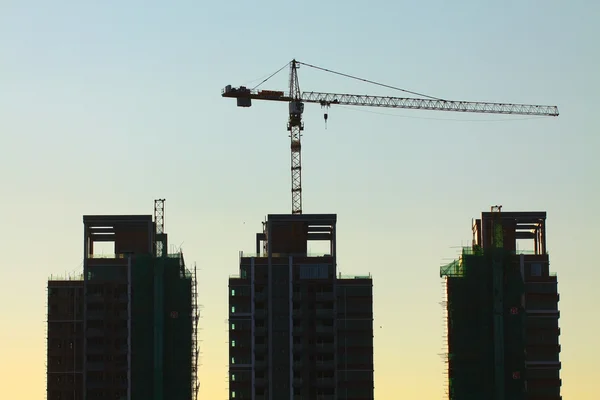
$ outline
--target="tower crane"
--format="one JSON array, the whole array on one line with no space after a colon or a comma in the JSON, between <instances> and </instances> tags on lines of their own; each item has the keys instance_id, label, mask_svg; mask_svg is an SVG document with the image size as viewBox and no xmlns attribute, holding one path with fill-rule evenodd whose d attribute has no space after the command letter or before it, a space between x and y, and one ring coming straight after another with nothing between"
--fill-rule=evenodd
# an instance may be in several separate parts
<instances>
[{"instance_id":1,"label":"tower crane","mask_svg":"<svg viewBox=\"0 0 600 400\"><path fill-rule=\"evenodd\" d=\"M559 116L557 106L480 102L446 100L360 78L298 61L295 59L262 81L259 85L252 89L243 86L235 87L228 85L222 90L222 97L229 98L237 98L237 107L250 107L253 100L262 100L284 102L289 102L289 114L287 128L291 141L292 214L302 214L301 161L301 136L304 129L302 118L305 103L316 103L327 109L332 105L362 106L409 109L475 113L525 115L534 116ZM411 97L397 97L316 92L301 92L298 79L298 69L300 65L324 71L384 87L405 92L423 98ZM270 90L257 90L258 87L289 65L290 69L289 92ZM324 113L324 118L327 123L328 114Z\"/></svg>"}]
</instances>

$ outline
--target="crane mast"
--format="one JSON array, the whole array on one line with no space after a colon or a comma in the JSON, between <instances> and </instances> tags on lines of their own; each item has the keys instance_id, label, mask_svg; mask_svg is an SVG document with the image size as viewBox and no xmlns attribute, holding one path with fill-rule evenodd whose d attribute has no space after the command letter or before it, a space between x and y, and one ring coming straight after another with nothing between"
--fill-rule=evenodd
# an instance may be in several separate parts
<instances>
[{"instance_id":1,"label":"crane mast","mask_svg":"<svg viewBox=\"0 0 600 400\"><path fill-rule=\"evenodd\" d=\"M292 194L292 214L302 214L301 160L301 137L303 129L302 115L304 108L304 104L301 99L301 95L299 86L297 69L299 68L295 59L290 63L290 81L289 85L290 89L289 114L289 118L287 128L291 141L291 178L292 186L291 190Z\"/></svg>"},{"instance_id":2,"label":"crane mast","mask_svg":"<svg viewBox=\"0 0 600 400\"><path fill-rule=\"evenodd\" d=\"M315 103L327 108L333 105L361 106L410 109L474 113L546 116L559 116L558 108L554 106L502 103L459 101L445 100L355 77L294 60L290 62L289 91L286 95L283 91L250 89L243 86L235 88L228 84L222 92L222 97L231 98L236 98L238 107L251 107L252 99L285 102L289 103L289 117L287 127L289 132L291 153L292 214L302 214L302 205L301 136L304 129L302 118L305 103ZM301 92L299 87L298 70L299 64L351 78L429 98L412 98L315 92ZM261 82L263 83L285 68L288 64ZM325 122L328 114L325 114Z\"/></svg>"}]
</instances>

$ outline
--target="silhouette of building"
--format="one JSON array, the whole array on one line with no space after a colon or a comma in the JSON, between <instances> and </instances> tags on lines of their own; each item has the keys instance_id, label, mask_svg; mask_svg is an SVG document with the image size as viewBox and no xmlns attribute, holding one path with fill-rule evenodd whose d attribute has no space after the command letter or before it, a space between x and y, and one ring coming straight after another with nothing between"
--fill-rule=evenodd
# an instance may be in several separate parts
<instances>
[{"instance_id":1,"label":"silhouette of building","mask_svg":"<svg viewBox=\"0 0 600 400\"><path fill-rule=\"evenodd\" d=\"M167 235L163 231L163 219L164 199L155 203L157 220L153 222L152 215L84 216L84 251L83 274L62 279L51 278L48 282L47 396L48 400L113 399L193 399L197 392L196 368L198 352L196 341L197 314L195 268L191 271L185 267L183 253L167 254ZM98 254L94 249L102 243L111 243L114 248L110 254Z\"/></svg>"},{"instance_id":2,"label":"silhouette of building","mask_svg":"<svg viewBox=\"0 0 600 400\"><path fill-rule=\"evenodd\" d=\"M441 268L441 276L445 277L447 316L448 393L450 399L531 400L561 400L559 324L557 277L550 272L546 241L546 212L501 212L501 206L496 206L476 220L473 226L473 246L464 248L460 259ZM517 246L527 240L532 244L529 250L519 250Z\"/></svg>"},{"instance_id":3,"label":"silhouette of building","mask_svg":"<svg viewBox=\"0 0 600 400\"><path fill-rule=\"evenodd\" d=\"M373 331L372 280L370 276L343 277L336 270L336 215L305 215L269 215L262 232L256 235L256 255L240 254L240 275L229 279L229 323L230 353L229 372L230 399L276 400L295 399L373 399ZM312 241L329 241L329 250L323 254L313 255L308 253Z\"/></svg>"}]
</instances>

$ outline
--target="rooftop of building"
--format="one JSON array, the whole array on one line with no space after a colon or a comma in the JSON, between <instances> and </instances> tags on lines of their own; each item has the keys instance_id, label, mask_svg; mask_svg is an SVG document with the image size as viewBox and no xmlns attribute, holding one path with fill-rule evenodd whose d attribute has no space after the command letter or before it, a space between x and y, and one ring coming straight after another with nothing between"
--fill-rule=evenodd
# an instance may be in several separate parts
<instances>
[{"instance_id":1,"label":"rooftop of building","mask_svg":"<svg viewBox=\"0 0 600 400\"><path fill-rule=\"evenodd\" d=\"M515 220L521 223L531 223L538 222L547 218L547 212L543 211L511 211L507 212L503 211L487 211L487 212L481 212L482 218L487 218L498 217L498 216L502 219L510 219Z\"/></svg>"},{"instance_id":2,"label":"rooftop of building","mask_svg":"<svg viewBox=\"0 0 600 400\"><path fill-rule=\"evenodd\" d=\"M461 276L463 272L463 262L465 257L483 255L489 250L501 249L505 254L524 255L531 257L547 257L546 242L546 221L547 213L543 211L514 211L504 212L501 206L492 206L490 211L481 213L481 218L475 219L472 228L473 237L472 246L463 247L459 259L440 267L440 276ZM531 248L520 249L524 245Z\"/></svg>"},{"instance_id":3,"label":"rooftop of building","mask_svg":"<svg viewBox=\"0 0 600 400\"><path fill-rule=\"evenodd\" d=\"M355 275L338 273L336 277L336 279L341 280L372 280L372 276L370 273L367 275ZM239 273L237 274L232 274L228 277L231 279L241 279L241 275Z\"/></svg>"},{"instance_id":4,"label":"rooftop of building","mask_svg":"<svg viewBox=\"0 0 600 400\"><path fill-rule=\"evenodd\" d=\"M118 223L141 222L153 222L153 215L84 215L83 220L84 224L91 225L98 223L106 223L111 222Z\"/></svg>"},{"instance_id":5,"label":"rooftop of building","mask_svg":"<svg viewBox=\"0 0 600 400\"><path fill-rule=\"evenodd\" d=\"M287 258L291 256L295 258L301 257L304 258L329 258L333 256L327 252L307 252L305 253L272 253L271 256L273 258ZM251 252L239 251L240 258L268 258L270 254L262 252L257 253L255 252Z\"/></svg>"},{"instance_id":6,"label":"rooftop of building","mask_svg":"<svg viewBox=\"0 0 600 400\"><path fill-rule=\"evenodd\" d=\"M268 214L267 219L268 221L279 222L307 222L315 224L319 222L326 224L335 224L337 221L337 214Z\"/></svg>"},{"instance_id":7,"label":"rooftop of building","mask_svg":"<svg viewBox=\"0 0 600 400\"><path fill-rule=\"evenodd\" d=\"M89 258L96 259L108 259L106 260L115 259L125 259L132 255L131 253L107 253L105 254L91 254L87 257ZM168 258L183 258L183 253L181 252L177 252L175 253L169 253L165 255Z\"/></svg>"}]
</instances>

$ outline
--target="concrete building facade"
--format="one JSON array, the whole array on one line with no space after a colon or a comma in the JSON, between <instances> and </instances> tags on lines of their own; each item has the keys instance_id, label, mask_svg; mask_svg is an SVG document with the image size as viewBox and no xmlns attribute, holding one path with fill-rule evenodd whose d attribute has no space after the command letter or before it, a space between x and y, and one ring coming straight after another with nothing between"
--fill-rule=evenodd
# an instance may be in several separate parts
<instances>
[{"instance_id":1,"label":"concrete building facade","mask_svg":"<svg viewBox=\"0 0 600 400\"><path fill-rule=\"evenodd\" d=\"M196 343L197 312L195 270L186 269L182 253L167 254L167 235L161 230L157 235L157 227L151 215L114 215L110 216L84 216L84 251L83 274L69 279L49 279L48 284L48 338L47 395L49 400L140 399L192 399L197 392L196 367L198 351ZM110 254L97 254L93 247L103 242L112 243L114 251Z\"/></svg>"},{"instance_id":2,"label":"concrete building facade","mask_svg":"<svg viewBox=\"0 0 600 400\"><path fill-rule=\"evenodd\" d=\"M501 207L497 207L485 213L473 223L473 246L464 249L460 259L441 268L441 276L445 277L447 317L448 391L449 399L540 400L561 400L559 321L557 278L549 269L549 258L546 247L546 212L501 212ZM531 245L527 250L519 249L518 245L528 241Z\"/></svg>"},{"instance_id":3,"label":"concrete building facade","mask_svg":"<svg viewBox=\"0 0 600 400\"><path fill-rule=\"evenodd\" d=\"M343 277L337 272L336 255L336 215L328 214L298 215L269 215L262 232L256 235L256 254L240 254L240 274L229 279L229 375L230 399L275 400L341 399L364 400L373 398L373 331L372 280L370 276ZM308 254L311 241L329 241L329 250L321 254Z\"/></svg>"}]
</instances>

